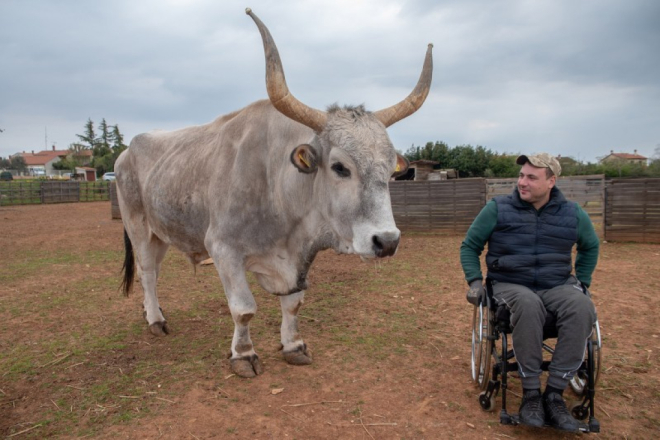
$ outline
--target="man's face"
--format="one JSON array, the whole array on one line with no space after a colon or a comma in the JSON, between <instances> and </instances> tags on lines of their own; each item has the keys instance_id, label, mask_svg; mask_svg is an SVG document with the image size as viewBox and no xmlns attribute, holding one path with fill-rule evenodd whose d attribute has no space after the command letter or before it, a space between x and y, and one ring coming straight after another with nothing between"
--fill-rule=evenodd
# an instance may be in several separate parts
<instances>
[{"instance_id":1,"label":"man's face","mask_svg":"<svg viewBox=\"0 0 660 440\"><path fill-rule=\"evenodd\" d=\"M556 180L556 175L547 179L546 168L538 168L533 166L529 163L525 163L521 169L518 180L518 188L521 199L531 204L537 209L545 205L549 200L551 189L555 186Z\"/></svg>"}]
</instances>

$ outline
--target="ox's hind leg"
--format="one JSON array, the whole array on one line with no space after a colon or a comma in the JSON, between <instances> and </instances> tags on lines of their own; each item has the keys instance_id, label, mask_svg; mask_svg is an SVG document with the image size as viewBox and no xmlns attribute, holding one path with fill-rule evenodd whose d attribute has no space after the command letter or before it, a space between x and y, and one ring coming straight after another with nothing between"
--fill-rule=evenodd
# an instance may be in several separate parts
<instances>
[{"instance_id":1,"label":"ox's hind leg","mask_svg":"<svg viewBox=\"0 0 660 440\"><path fill-rule=\"evenodd\" d=\"M117 177L117 195L125 231L125 243L126 257L124 266L125 274L124 282L125 294L129 293L133 279L133 267L128 267L134 264L133 254L137 261L138 273L144 292L144 311L151 333L160 336L168 333L166 322L159 305L156 290L157 280L161 265L169 245L153 234L148 223L137 178L132 169L133 164L128 150L120 156L115 165L115 169L119 171Z\"/></svg>"},{"instance_id":2,"label":"ox's hind leg","mask_svg":"<svg viewBox=\"0 0 660 440\"><path fill-rule=\"evenodd\" d=\"M128 208L121 208L124 216L125 236L125 246L126 256L124 266L125 273L123 285L126 296L130 292L133 279L133 267L134 262L133 255L137 256L138 275L144 291L144 316L148 323L152 334L159 336L169 333L168 327L157 298L157 281L161 265L169 245L150 233L143 218L139 215L128 218ZM120 207L122 201L120 196Z\"/></svg>"},{"instance_id":3,"label":"ox's hind leg","mask_svg":"<svg viewBox=\"0 0 660 440\"><path fill-rule=\"evenodd\" d=\"M219 258L218 253L212 252L213 259L223 285L234 324L234 332L232 342L230 363L232 372L241 377L253 377L263 372L263 367L251 341L249 329L249 322L257 311L257 306L246 279L243 267L235 262L242 261L242 259L225 255Z\"/></svg>"},{"instance_id":4,"label":"ox's hind leg","mask_svg":"<svg viewBox=\"0 0 660 440\"><path fill-rule=\"evenodd\" d=\"M144 240L136 249L141 282L144 292L144 315L149 325L150 332L157 336L162 336L169 333L167 323L160 307L157 295L157 281L163 259L169 246L153 234L148 240Z\"/></svg>"},{"instance_id":5,"label":"ox's hind leg","mask_svg":"<svg viewBox=\"0 0 660 440\"><path fill-rule=\"evenodd\" d=\"M281 338L282 349L284 358L289 364L298 365L307 365L312 363L312 357L310 352L300 336L298 329L298 311L304 301L304 291L300 291L296 293L280 297L282 313Z\"/></svg>"}]
</instances>

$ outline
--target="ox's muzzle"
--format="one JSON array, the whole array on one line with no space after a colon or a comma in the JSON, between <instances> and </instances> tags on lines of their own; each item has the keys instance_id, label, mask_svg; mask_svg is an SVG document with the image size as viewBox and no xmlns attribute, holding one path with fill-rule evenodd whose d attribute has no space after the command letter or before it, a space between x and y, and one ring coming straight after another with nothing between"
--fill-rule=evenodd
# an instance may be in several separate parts
<instances>
[{"instance_id":1,"label":"ox's muzzle","mask_svg":"<svg viewBox=\"0 0 660 440\"><path fill-rule=\"evenodd\" d=\"M397 249L399 242L399 235L400 234L396 233L389 232L378 235L373 235L372 237L373 249L376 257L381 258L390 256L394 255Z\"/></svg>"}]
</instances>

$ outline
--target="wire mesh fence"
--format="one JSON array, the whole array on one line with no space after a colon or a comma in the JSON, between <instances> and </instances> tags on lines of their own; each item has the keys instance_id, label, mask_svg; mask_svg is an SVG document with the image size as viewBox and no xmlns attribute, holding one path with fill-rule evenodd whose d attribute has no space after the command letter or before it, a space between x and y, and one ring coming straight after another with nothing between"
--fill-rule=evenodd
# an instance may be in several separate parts
<instances>
[{"instance_id":1,"label":"wire mesh fence","mask_svg":"<svg viewBox=\"0 0 660 440\"><path fill-rule=\"evenodd\" d=\"M15 181L0 182L0 206L51 203L83 202L92 201L102 201L109 200L109 182L101 181L92 182L68 181L29 180L21 181L13 180Z\"/></svg>"}]
</instances>

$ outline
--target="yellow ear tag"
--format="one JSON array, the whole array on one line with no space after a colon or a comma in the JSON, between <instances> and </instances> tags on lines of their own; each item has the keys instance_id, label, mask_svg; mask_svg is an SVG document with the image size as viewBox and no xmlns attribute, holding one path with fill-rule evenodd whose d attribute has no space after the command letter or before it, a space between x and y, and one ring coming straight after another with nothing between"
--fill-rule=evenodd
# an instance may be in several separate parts
<instances>
[{"instance_id":1,"label":"yellow ear tag","mask_svg":"<svg viewBox=\"0 0 660 440\"><path fill-rule=\"evenodd\" d=\"M302 153L299 153L298 158L299 156L299 160L303 163L309 168L311 168L311 166L304 158Z\"/></svg>"},{"instance_id":2,"label":"yellow ear tag","mask_svg":"<svg viewBox=\"0 0 660 440\"><path fill-rule=\"evenodd\" d=\"M395 172L399 172L401 168L400 169L400 165L397 161L397 165L395 169Z\"/></svg>"}]
</instances>

